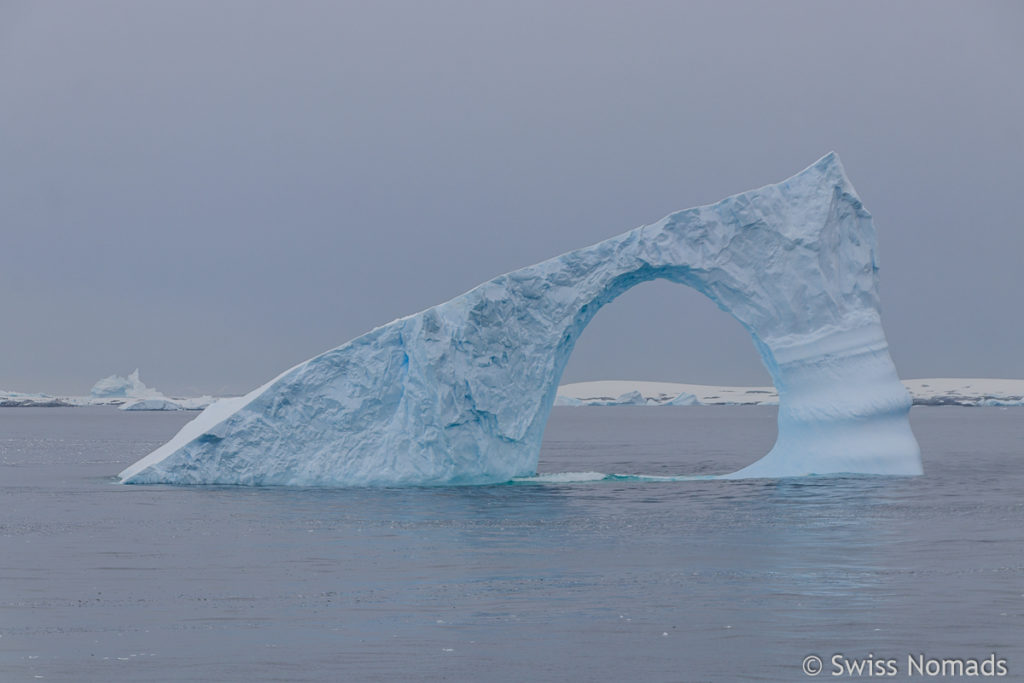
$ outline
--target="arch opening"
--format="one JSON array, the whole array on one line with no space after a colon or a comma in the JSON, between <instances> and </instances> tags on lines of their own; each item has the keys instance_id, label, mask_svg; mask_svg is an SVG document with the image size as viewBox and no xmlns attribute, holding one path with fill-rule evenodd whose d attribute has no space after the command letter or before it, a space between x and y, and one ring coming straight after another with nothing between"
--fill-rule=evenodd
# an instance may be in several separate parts
<instances>
[{"instance_id":1,"label":"arch opening","mask_svg":"<svg viewBox=\"0 0 1024 683\"><path fill-rule=\"evenodd\" d=\"M557 384L607 380L636 380L672 384L771 387L772 380L754 341L754 354L750 354L752 332L689 283L685 269L675 272L658 269L644 269L618 278L605 292L583 307L573 326L574 339ZM767 453L777 439L777 406L659 406L647 405L556 409L548 417L538 463L538 473L615 469L615 473L661 476L723 474L741 469ZM640 352L646 363L615 363L607 348L579 368L572 368L579 354L597 346L592 335L606 332L617 334L618 356L632 360ZM731 382L721 380L722 373L705 368L698 378L692 374L700 369L696 359L705 359L714 354L716 366L745 364L742 373L731 372ZM651 348L662 366L657 370L650 370ZM729 353L722 353L713 346L724 341ZM637 344L636 339L656 342ZM685 347L680 362L681 340ZM621 315L629 309L633 316Z\"/></svg>"},{"instance_id":2,"label":"arch opening","mask_svg":"<svg viewBox=\"0 0 1024 683\"><path fill-rule=\"evenodd\" d=\"M578 338L559 383L564 384L603 380L640 380L727 386L769 386L772 380L746 329L696 290L665 279L657 279L635 286L602 308L592 319Z\"/></svg>"}]
</instances>

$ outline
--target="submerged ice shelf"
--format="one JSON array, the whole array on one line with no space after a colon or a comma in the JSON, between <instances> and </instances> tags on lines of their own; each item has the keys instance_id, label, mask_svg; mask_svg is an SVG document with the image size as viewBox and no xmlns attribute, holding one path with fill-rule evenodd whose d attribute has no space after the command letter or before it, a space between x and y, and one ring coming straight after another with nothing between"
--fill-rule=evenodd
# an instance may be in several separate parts
<instances>
[{"instance_id":1,"label":"submerged ice shelf","mask_svg":"<svg viewBox=\"0 0 1024 683\"><path fill-rule=\"evenodd\" d=\"M601 307L637 284L659 278L696 288L739 321L750 333L779 393L778 441L766 456L730 477L770 477L847 472L908 475L921 473L920 453L907 419L911 401L892 364L879 316L875 228L834 152L788 180L727 198L715 204L681 211L603 242L495 278L450 301L383 326L294 367L243 397L216 402L164 445L120 473L125 483L360 486L374 485L491 483L531 476L536 470L544 427L555 400L559 380L580 333Z\"/></svg>"}]
</instances>

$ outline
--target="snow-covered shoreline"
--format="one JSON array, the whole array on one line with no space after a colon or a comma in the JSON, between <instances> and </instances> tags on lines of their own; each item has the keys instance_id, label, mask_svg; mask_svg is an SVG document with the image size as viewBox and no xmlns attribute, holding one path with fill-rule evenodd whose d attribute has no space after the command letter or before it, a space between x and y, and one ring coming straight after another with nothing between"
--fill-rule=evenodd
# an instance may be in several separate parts
<instances>
[{"instance_id":1,"label":"snow-covered shoreline","mask_svg":"<svg viewBox=\"0 0 1024 683\"><path fill-rule=\"evenodd\" d=\"M556 406L675 405L778 405L778 394L773 386L744 387L704 385L664 382L621 380L605 380L560 385L556 401ZM1024 406L1024 379L954 378L903 379L903 384L911 394L914 405L997 406Z\"/></svg>"}]
</instances>

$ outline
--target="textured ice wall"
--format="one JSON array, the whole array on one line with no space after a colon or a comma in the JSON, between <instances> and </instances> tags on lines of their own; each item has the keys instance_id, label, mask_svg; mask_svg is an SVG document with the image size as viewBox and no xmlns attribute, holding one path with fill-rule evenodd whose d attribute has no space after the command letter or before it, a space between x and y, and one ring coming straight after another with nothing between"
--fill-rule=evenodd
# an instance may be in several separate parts
<instances>
[{"instance_id":1,"label":"textured ice wall","mask_svg":"<svg viewBox=\"0 0 1024 683\"><path fill-rule=\"evenodd\" d=\"M919 450L906 419L911 402L893 367L879 318L875 229L870 216L847 179L837 156L831 153L801 173L781 183L730 197L716 204L685 210L602 242L493 279L448 302L381 327L295 367L242 398L218 402L186 426L172 440L120 474L125 483L148 483L345 486L500 482L535 473L543 434L561 375L579 335L601 307L638 283L661 277L699 290L749 330L780 394L778 442L767 456L731 476L785 476L836 472L920 474Z\"/></svg>"}]
</instances>

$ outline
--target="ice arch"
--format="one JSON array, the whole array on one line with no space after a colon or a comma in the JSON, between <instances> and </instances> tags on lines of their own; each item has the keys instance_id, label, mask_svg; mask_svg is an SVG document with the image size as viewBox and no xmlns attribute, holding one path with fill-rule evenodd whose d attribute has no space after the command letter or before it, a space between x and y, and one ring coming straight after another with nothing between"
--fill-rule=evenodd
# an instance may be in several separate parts
<instances>
[{"instance_id":1,"label":"ice arch","mask_svg":"<svg viewBox=\"0 0 1024 683\"><path fill-rule=\"evenodd\" d=\"M920 474L920 453L907 419L911 401L893 367L878 313L876 236L872 221L833 152L787 181L727 198L717 204L685 210L597 244L495 278L450 301L390 323L294 367L244 397L216 403L185 427L168 443L120 473L124 483L146 483L346 486L499 482L533 473L560 377L581 331L603 305L638 283L662 278L698 289L748 329L780 395L778 440L766 457L727 477L774 477L824 473Z\"/></svg>"}]
</instances>

